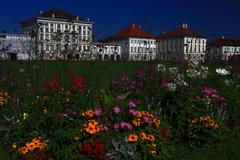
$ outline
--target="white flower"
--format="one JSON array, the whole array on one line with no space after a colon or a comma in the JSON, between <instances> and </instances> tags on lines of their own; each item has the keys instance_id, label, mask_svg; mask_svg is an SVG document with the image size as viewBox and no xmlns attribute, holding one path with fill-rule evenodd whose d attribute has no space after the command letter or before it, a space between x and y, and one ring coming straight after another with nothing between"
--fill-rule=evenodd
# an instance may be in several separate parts
<instances>
[{"instance_id":1,"label":"white flower","mask_svg":"<svg viewBox=\"0 0 240 160\"><path fill-rule=\"evenodd\" d=\"M171 67L169 68L168 69L171 74L177 74L179 69L178 67Z\"/></svg>"},{"instance_id":2,"label":"white flower","mask_svg":"<svg viewBox=\"0 0 240 160\"><path fill-rule=\"evenodd\" d=\"M216 73L218 73L220 75L227 75L231 73L225 69L218 68L220 69L216 69Z\"/></svg>"},{"instance_id":3,"label":"white flower","mask_svg":"<svg viewBox=\"0 0 240 160\"><path fill-rule=\"evenodd\" d=\"M157 69L157 71L161 72L165 72L166 68L165 65L161 64L158 64Z\"/></svg>"},{"instance_id":4,"label":"white flower","mask_svg":"<svg viewBox=\"0 0 240 160\"><path fill-rule=\"evenodd\" d=\"M176 85L175 83L168 83L168 90L174 92L175 91L177 86Z\"/></svg>"}]
</instances>

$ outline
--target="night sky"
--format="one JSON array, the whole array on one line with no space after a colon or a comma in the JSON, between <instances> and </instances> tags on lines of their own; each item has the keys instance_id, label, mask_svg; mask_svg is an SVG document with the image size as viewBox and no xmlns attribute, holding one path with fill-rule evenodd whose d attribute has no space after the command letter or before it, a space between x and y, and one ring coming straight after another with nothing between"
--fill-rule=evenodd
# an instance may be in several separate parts
<instances>
[{"instance_id":1,"label":"night sky","mask_svg":"<svg viewBox=\"0 0 240 160\"><path fill-rule=\"evenodd\" d=\"M86 19L89 18L94 22L94 34L96 35L96 39L104 38L112 35L132 23L135 23L142 26L147 31L155 35L159 35L160 33L172 30L179 26L180 22L186 22L193 30L197 31L206 37L212 39L223 36L227 37L236 38L240 38L240 0L2 0L0 7L0 31L6 30L9 33L13 33L17 30L20 31L19 21L30 18L35 15L39 14L41 10L45 11L51 8L59 8Z\"/></svg>"}]
</instances>

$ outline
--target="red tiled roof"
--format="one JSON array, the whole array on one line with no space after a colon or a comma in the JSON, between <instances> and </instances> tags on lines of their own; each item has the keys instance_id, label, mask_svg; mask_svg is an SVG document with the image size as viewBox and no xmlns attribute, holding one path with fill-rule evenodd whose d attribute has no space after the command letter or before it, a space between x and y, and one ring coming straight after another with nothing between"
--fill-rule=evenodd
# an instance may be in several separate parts
<instances>
[{"instance_id":1,"label":"red tiled roof","mask_svg":"<svg viewBox=\"0 0 240 160\"><path fill-rule=\"evenodd\" d=\"M54 17L57 18L62 19L73 20L77 20L77 16L73 15L62 10L58 8L52 8L54 9L50 9L46 11L39 15L39 17L53 18L52 17L53 13L54 15ZM81 18L78 19L81 20Z\"/></svg>"},{"instance_id":2,"label":"red tiled roof","mask_svg":"<svg viewBox=\"0 0 240 160\"><path fill-rule=\"evenodd\" d=\"M143 29L138 26L134 24L132 24L130 25L126 28L119 32L115 35L111 37L111 40L116 40L128 38L132 37L143 38L154 38L154 36L149 33L145 32Z\"/></svg>"},{"instance_id":3,"label":"red tiled roof","mask_svg":"<svg viewBox=\"0 0 240 160\"><path fill-rule=\"evenodd\" d=\"M170 32L168 32L164 33L157 37L159 39L177 38L190 37L202 38L204 37L200 34L194 31L190 28L186 27L180 27Z\"/></svg>"},{"instance_id":4,"label":"red tiled roof","mask_svg":"<svg viewBox=\"0 0 240 160\"><path fill-rule=\"evenodd\" d=\"M240 46L240 39L228 39L220 38L218 39L217 39L213 41L210 43L209 42L209 46Z\"/></svg>"}]
</instances>

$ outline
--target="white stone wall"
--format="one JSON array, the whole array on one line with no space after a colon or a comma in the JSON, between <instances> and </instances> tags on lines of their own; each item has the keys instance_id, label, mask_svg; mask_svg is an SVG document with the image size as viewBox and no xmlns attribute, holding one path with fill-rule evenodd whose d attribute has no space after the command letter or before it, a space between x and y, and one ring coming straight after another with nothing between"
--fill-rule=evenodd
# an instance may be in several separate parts
<instances>
[{"instance_id":1,"label":"white stone wall","mask_svg":"<svg viewBox=\"0 0 240 160\"><path fill-rule=\"evenodd\" d=\"M92 53L96 54L97 55L99 60L120 60L121 58L121 47L120 45L106 44L94 44L92 47Z\"/></svg>"},{"instance_id":2,"label":"white stone wall","mask_svg":"<svg viewBox=\"0 0 240 160\"><path fill-rule=\"evenodd\" d=\"M129 60L154 60L156 57L156 40L154 39L136 38L130 38L129 37L128 42Z\"/></svg>"},{"instance_id":3,"label":"white stone wall","mask_svg":"<svg viewBox=\"0 0 240 160\"><path fill-rule=\"evenodd\" d=\"M50 54L58 56L60 53L62 57L63 56L67 56L69 54L74 55L78 54L79 55L87 53L90 53L92 44L92 34L93 26L92 22L84 21L69 21L52 18L44 18L38 17L37 21L37 25L34 24L25 28L21 29L25 33L29 33L33 29L38 33L37 36L37 41L38 45L37 50L38 54L43 54L48 56L46 56L47 58Z\"/></svg>"},{"instance_id":4,"label":"white stone wall","mask_svg":"<svg viewBox=\"0 0 240 160\"><path fill-rule=\"evenodd\" d=\"M240 53L240 46L209 46L208 49L207 59L210 61L217 60L228 60L230 56L237 55L239 55Z\"/></svg>"},{"instance_id":5,"label":"white stone wall","mask_svg":"<svg viewBox=\"0 0 240 160\"><path fill-rule=\"evenodd\" d=\"M0 59L11 59L11 55L15 54L17 59L20 60L30 60L35 59L34 52L35 45L34 43L34 39L31 39L31 37L27 35L13 34L5 34L3 37L3 34L0 38Z\"/></svg>"},{"instance_id":6,"label":"white stone wall","mask_svg":"<svg viewBox=\"0 0 240 160\"><path fill-rule=\"evenodd\" d=\"M203 60L204 57L206 52L206 47L207 39L203 38L185 37L183 38L176 38L162 39L158 39L157 42L157 58L163 60L168 60L170 61L179 60L183 58L187 58L187 56L189 56L199 60Z\"/></svg>"}]
</instances>

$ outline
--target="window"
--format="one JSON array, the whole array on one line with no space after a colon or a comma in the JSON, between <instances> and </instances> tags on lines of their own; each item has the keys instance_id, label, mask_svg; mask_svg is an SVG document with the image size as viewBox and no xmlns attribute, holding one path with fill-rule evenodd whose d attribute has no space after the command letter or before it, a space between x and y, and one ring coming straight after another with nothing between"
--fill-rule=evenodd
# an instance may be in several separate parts
<instances>
[{"instance_id":1,"label":"window","mask_svg":"<svg viewBox=\"0 0 240 160\"><path fill-rule=\"evenodd\" d=\"M61 25L59 24L57 24L57 28L60 29L61 27Z\"/></svg>"},{"instance_id":2,"label":"window","mask_svg":"<svg viewBox=\"0 0 240 160\"><path fill-rule=\"evenodd\" d=\"M47 28L45 28L45 32L49 32L49 29Z\"/></svg>"},{"instance_id":3,"label":"window","mask_svg":"<svg viewBox=\"0 0 240 160\"><path fill-rule=\"evenodd\" d=\"M68 30L68 25L65 25L65 30Z\"/></svg>"}]
</instances>

